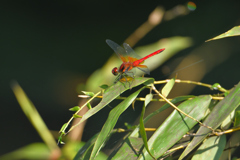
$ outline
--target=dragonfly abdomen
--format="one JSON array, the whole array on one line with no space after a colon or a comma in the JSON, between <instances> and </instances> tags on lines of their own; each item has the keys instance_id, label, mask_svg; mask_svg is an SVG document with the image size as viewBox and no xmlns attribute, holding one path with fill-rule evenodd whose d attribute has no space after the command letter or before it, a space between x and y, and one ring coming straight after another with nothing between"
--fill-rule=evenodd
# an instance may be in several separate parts
<instances>
[{"instance_id":1,"label":"dragonfly abdomen","mask_svg":"<svg viewBox=\"0 0 240 160\"><path fill-rule=\"evenodd\" d=\"M164 48L159 50L158 50L142 58L138 60L133 62L133 66L136 66L142 63L147 59L151 57L164 51L166 49Z\"/></svg>"}]
</instances>

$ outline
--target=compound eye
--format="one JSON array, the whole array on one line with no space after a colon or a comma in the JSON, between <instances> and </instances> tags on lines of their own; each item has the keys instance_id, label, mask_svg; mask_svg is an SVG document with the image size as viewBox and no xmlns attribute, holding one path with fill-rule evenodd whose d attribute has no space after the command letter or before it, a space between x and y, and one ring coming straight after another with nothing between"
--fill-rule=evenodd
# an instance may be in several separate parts
<instances>
[{"instance_id":1,"label":"compound eye","mask_svg":"<svg viewBox=\"0 0 240 160\"><path fill-rule=\"evenodd\" d=\"M117 67L116 67L112 69L112 74L116 76L117 74L118 76L118 71Z\"/></svg>"}]
</instances>

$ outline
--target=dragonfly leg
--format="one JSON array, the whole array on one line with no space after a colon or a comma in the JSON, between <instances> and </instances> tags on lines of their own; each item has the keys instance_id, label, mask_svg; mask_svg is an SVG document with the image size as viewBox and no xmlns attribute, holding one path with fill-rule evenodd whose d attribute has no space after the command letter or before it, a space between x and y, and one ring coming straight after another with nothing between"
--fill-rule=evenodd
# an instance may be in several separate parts
<instances>
[{"instance_id":1,"label":"dragonfly leg","mask_svg":"<svg viewBox=\"0 0 240 160\"><path fill-rule=\"evenodd\" d=\"M129 89L131 89L131 86L134 80L135 76L133 72L127 72L127 74L126 75L132 78L132 81L130 83L125 76L126 81L129 83Z\"/></svg>"}]
</instances>

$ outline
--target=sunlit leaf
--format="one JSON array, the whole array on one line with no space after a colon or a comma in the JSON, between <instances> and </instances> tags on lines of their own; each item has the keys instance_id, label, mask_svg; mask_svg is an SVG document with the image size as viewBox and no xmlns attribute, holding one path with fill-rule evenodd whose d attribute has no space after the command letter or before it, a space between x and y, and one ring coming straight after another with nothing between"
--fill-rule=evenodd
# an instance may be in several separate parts
<instances>
[{"instance_id":1,"label":"sunlit leaf","mask_svg":"<svg viewBox=\"0 0 240 160\"><path fill-rule=\"evenodd\" d=\"M142 138L134 137L133 137L128 136L124 138L123 143L118 149L113 152L112 153L108 158L108 159L115 160L128 160L126 159L132 160L136 160L138 156L138 154L140 154L143 143Z\"/></svg>"},{"instance_id":2,"label":"sunlit leaf","mask_svg":"<svg viewBox=\"0 0 240 160\"><path fill-rule=\"evenodd\" d=\"M50 153L51 153L47 145L43 143L32 143L34 144L30 144L14 151L1 156L0 157L1 160L17 160L22 159L26 160L41 159L49 159Z\"/></svg>"},{"instance_id":3,"label":"sunlit leaf","mask_svg":"<svg viewBox=\"0 0 240 160\"><path fill-rule=\"evenodd\" d=\"M66 128L67 123L63 124L63 125L60 130L59 133L64 133L64 129Z\"/></svg>"},{"instance_id":4,"label":"sunlit leaf","mask_svg":"<svg viewBox=\"0 0 240 160\"><path fill-rule=\"evenodd\" d=\"M222 123L221 125L221 129L225 130L229 128L232 123L234 118L235 111L236 110L232 111L233 112L229 114L231 115L228 115Z\"/></svg>"},{"instance_id":5,"label":"sunlit leaf","mask_svg":"<svg viewBox=\"0 0 240 160\"><path fill-rule=\"evenodd\" d=\"M227 96L214 107L212 111L208 116L203 123L208 126L213 127L211 128L216 129L231 112L239 106L240 102L240 82ZM194 137L190 144L187 147L182 154L179 159L181 159L183 158L195 148L198 144L202 142L209 133L211 133L211 130L203 126L201 126L197 132L196 134L200 136L198 136Z\"/></svg>"},{"instance_id":6,"label":"sunlit leaf","mask_svg":"<svg viewBox=\"0 0 240 160\"><path fill-rule=\"evenodd\" d=\"M120 148L111 154L110 158L115 159L130 159L132 160L137 159L138 155L141 150L142 146L143 148L143 142L141 137L140 139L139 130L139 124L137 128L136 126L133 132L128 134L124 139ZM145 118L143 122L144 122L144 125L148 120L157 115L161 112L170 107L171 106L167 103L161 107L157 110L152 113ZM183 96L175 98L170 102L174 103L174 104L179 102L184 101L190 98L191 98L195 97L190 95L188 96Z\"/></svg>"},{"instance_id":7,"label":"sunlit leaf","mask_svg":"<svg viewBox=\"0 0 240 160\"><path fill-rule=\"evenodd\" d=\"M237 110L235 113L234 126L235 127L240 126L240 110Z\"/></svg>"},{"instance_id":8,"label":"sunlit leaf","mask_svg":"<svg viewBox=\"0 0 240 160\"><path fill-rule=\"evenodd\" d=\"M175 83L175 78L173 78L168 82L167 83L163 88L162 91L162 95L165 97L167 97L170 92L172 89Z\"/></svg>"},{"instance_id":9,"label":"sunlit leaf","mask_svg":"<svg viewBox=\"0 0 240 160\"><path fill-rule=\"evenodd\" d=\"M106 141L110 133L114 127L117 122L117 121L119 117L122 113L123 112L128 108L138 95L145 87L142 87L142 88L132 94L123 101L113 109L110 112L107 120L102 128L100 133L98 136L92 151L90 159L94 159Z\"/></svg>"},{"instance_id":10,"label":"sunlit leaf","mask_svg":"<svg viewBox=\"0 0 240 160\"><path fill-rule=\"evenodd\" d=\"M100 88L105 89L107 89L109 86L105 84L103 85L101 85Z\"/></svg>"},{"instance_id":11,"label":"sunlit leaf","mask_svg":"<svg viewBox=\"0 0 240 160\"><path fill-rule=\"evenodd\" d=\"M160 108L148 115L144 120L144 124L151 118L161 112L169 108L170 106L171 108L171 105L167 103L165 104ZM190 98L194 98L196 96L188 95L187 96L183 96L177 97L170 101L174 104L176 104L176 103L184 101Z\"/></svg>"},{"instance_id":12,"label":"sunlit leaf","mask_svg":"<svg viewBox=\"0 0 240 160\"><path fill-rule=\"evenodd\" d=\"M240 26L235 26L237 27L234 27L228 31L220 35L206 41L207 42L213 40L215 40L228 37L235 36L239 36L240 34Z\"/></svg>"},{"instance_id":13,"label":"sunlit leaf","mask_svg":"<svg viewBox=\"0 0 240 160\"><path fill-rule=\"evenodd\" d=\"M69 109L70 111L74 111L75 112L79 110L81 108L79 106L75 106L75 107Z\"/></svg>"},{"instance_id":14,"label":"sunlit leaf","mask_svg":"<svg viewBox=\"0 0 240 160\"><path fill-rule=\"evenodd\" d=\"M158 158L159 157L182 138L184 134L186 134L191 128L197 124L197 122L184 115L176 110L174 110L163 123L154 133L150 139L148 141L148 145L150 150L154 157ZM205 96L200 96L184 102L179 105L178 108L182 110L182 111L198 120L204 119L206 110L207 110L211 100L211 97L208 95ZM144 149L139 159L150 159L150 156L146 150Z\"/></svg>"},{"instance_id":15,"label":"sunlit leaf","mask_svg":"<svg viewBox=\"0 0 240 160\"><path fill-rule=\"evenodd\" d=\"M77 114L73 114L73 118L81 118L83 117Z\"/></svg>"},{"instance_id":16,"label":"sunlit leaf","mask_svg":"<svg viewBox=\"0 0 240 160\"><path fill-rule=\"evenodd\" d=\"M227 160L229 159L229 155L230 155L235 152L236 153L235 151L238 150L239 152L239 147L232 147L235 146L239 146L240 140L240 131L239 131L232 133L231 136L228 141L225 147L226 150L224 150L219 159L220 160Z\"/></svg>"},{"instance_id":17,"label":"sunlit leaf","mask_svg":"<svg viewBox=\"0 0 240 160\"><path fill-rule=\"evenodd\" d=\"M151 100L153 96L152 94L148 94L145 98L145 102L142 108L142 112L141 113L139 127L140 125L140 132L142 139L144 143L144 145L149 155L154 159L156 158L151 154L151 153L148 147L147 140L147 135L145 129L143 120L145 112L145 109L148 104Z\"/></svg>"},{"instance_id":18,"label":"sunlit leaf","mask_svg":"<svg viewBox=\"0 0 240 160\"><path fill-rule=\"evenodd\" d=\"M111 86L104 92L103 97L103 98L99 104L85 113L80 121L77 125L81 123L90 117L95 114L102 109L117 97L122 93L128 89L129 89L128 83L125 83L119 82ZM132 88L142 84L144 84L146 85L153 82L155 80L151 78L137 77L137 79L136 77L131 85Z\"/></svg>"},{"instance_id":19,"label":"sunlit leaf","mask_svg":"<svg viewBox=\"0 0 240 160\"><path fill-rule=\"evenodd\" d=\"M92 92L81 91L86 95L92 97L94 96L94 93Z\"/></svg>"},{"instance_id":20,"label":"sunlit leaf","mask_svg":"<svg viewBox=\"0 0 240 160\"><path fill-rule=\"evenodd\" d=\"M92 107L90 103L87 103L87 107L88 109L92 109Z\"/></svg>"},{"instance_id":21,"label":"sunlit leaf","mask_svg":"<svg viewBox=\"0 0 240 160\"><path fill-rule=\"evenodd\" d=\"M23 90L18 84L17 82L13 82L11 86L14 93L18 102L26 116L35 128L40 136L47 145L52 151L55 150L59 149L52 134L50 132L43 120L38 112L36 108L33 104L29 99Z\"/></svg>"},{"instance_id":22,"label":"sunlit leaf","mask_svg":"<svg viewBox=\"0 0 240 160\"><path fill-rule=\"evenodd\" d=\"M91 137L91 139L86 142L84 146L80 148L80 149L77 153L74 158L74 160L79 160L79 159L83 160L87 159L86 160L90 159L91 152L95 143L96 140L99 134L98 132L96 135L95 133L95 135ZM96 159L96 160L99 159L103 160L107 159L107 156L104 154L100 152L97 156Z\"/></svg>"},{"instance_id":23,"label":"sunlit leaf","mask_svg":"<svg viewBox=\"0 0 240 160\"><path fill-rule=\"evenodd\" d=\"M226 143L226 135L221 135L223 136L214 136L209 138L205 141L204 142L198 149L195 153L193 157L192 156L192 160L205 160L209 159L214 160L219 160L220 157L225 147Z\"/></svg>"}]
</instances>

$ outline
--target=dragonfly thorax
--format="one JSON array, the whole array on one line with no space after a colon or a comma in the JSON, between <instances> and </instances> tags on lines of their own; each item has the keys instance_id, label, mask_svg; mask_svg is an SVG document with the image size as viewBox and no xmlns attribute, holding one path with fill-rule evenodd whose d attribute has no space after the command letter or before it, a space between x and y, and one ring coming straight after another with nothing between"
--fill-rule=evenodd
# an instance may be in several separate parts
<instances>
[{"instance_id":1,"label":"dragonfly thorax","mask_svg":"<svg viewBox=\"0 0 240 160\"><path fill-rule=\"evenodd\" d=\"M116 76L117 74L118 76L119 71L118 73L118 68L116 67L112 69L112 74Z\"/></svg>"}]
</instances>

